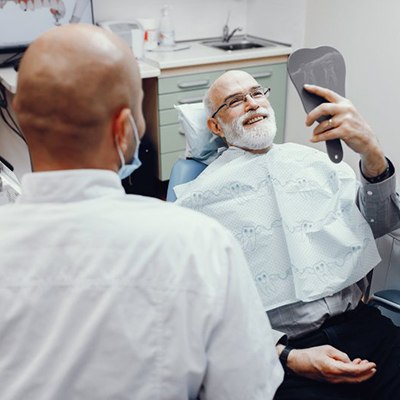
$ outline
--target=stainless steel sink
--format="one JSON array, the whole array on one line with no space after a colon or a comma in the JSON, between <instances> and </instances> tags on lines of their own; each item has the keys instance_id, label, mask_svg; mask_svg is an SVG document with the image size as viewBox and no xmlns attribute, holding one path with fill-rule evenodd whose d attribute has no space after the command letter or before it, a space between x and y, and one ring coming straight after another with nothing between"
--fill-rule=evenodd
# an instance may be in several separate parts
<instances>
[{"instance_id":1,"label":"stainless steel sink","mask_svg":"<svg viewBox=\"0 0 400 400\"><path fill-rule=\"evenodd\" d=\"M266 47L262 45L257 43L249 42L246 42L242 43L231 43L215 44L211 46L224 50L239 50L257 48L264 47Z\"/></svg>"},{"instance_id":2,"label":"stainless steel sink","mask_svg":"<svg viewBox=\"0 0 400 400\"><path fill-rule=\"evenodd\" d=\"M228 42L224 42L219 39L212 39L201 42L202 44L207 46L217 48L226 51L244 50L249 49L262 48L273 47L277 45L276 43L262 39L248 36L235 36Z\"/></svg>"}]
</instances>

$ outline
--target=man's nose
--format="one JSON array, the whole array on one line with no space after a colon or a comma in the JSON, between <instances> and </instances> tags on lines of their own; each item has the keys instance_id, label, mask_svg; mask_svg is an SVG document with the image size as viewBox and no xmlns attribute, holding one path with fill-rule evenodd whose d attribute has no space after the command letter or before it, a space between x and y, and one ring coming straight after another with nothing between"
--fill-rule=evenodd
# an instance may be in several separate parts
<instances>
[{"instance_id":1,"label":"man's nose","mask_svg":"<svg viewBox=\"0 0 400 400\"><path fill-rule=\"evenodd\" d=\"M245 97L245 107L246 111L249 110L254 110L259 108L259 104L258 103L255 99L250 96L250 94L247 94Z\"/></svg>"}]
</instances>

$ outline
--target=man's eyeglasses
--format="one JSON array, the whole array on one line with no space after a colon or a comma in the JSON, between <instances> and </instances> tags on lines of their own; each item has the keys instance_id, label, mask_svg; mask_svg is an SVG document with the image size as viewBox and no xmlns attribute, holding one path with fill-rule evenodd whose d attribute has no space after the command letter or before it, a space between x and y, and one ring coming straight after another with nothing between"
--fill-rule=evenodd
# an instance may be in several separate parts
<instances>
[{"instance_id":1,"label":"man's eyeglasses","mask_svg":"<svg viewBox=\"0 0 400 400\"><path fill-rule=\"evenodd\" d=\"M229 97L225 100L225 103L221 104L217 109L212 115L213 119L219 111L224 107L230 108L234 108L241 105L246 101L246 97L249 95L252 99L259 100L266 98L268 98L271 90L270 88L264 89L266 88L258 87L250 90L249 92L245 93L236 94Z\"/></svg>"}]
</instances>

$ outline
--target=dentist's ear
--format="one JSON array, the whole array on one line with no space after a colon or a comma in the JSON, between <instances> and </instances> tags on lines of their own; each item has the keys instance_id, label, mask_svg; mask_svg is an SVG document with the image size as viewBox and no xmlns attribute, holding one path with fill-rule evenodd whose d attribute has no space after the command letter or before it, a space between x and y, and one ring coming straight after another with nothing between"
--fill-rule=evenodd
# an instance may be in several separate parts
<instances>
[{"instance_id":1,"label":"dentist's ear","mask_svg":"<svg viewBox=\"0 0 400 400\"><path fill-rule=\"evenodd\" d=\"M219 137L224 138L225 137L220 125L217 120L216 118L209 117L207 121L207 125L209 130L216 135L221 136Z\"/></svg>"},{"instance_id":2,"label":"dentist's ear","mask_svg":"<svg viewBox=\"0 0 400 400\"><path fill-rule=\"evenodd\" d=\"M115 139L123 152L125 152L127 149L131 139L130 140L129 133L131 128L129 119L131 115L131 110L128 108L124 108L115 116L113 126L113 131Z\"/></svg>"}]
</instances>

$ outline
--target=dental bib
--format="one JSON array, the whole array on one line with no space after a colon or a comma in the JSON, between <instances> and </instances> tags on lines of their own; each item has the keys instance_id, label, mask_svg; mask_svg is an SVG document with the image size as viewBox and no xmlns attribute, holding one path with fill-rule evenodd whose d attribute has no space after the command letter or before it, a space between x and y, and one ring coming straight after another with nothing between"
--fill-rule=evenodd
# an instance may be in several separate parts
<instances>
[{"instance_id":1,"label":"dental bib","mask_svg":"<svg viewBox=\"0 0 400 400\"><path fill-rule=\"evenodd\" d=\"M357 184L353 170L345 163L331 164L326 154L308 147L289 143L275 146L267 154L254 154L232 147L227 150L216 160L194 181L175 187L178 199L177 204L197 210L216 219L231 231L239 241L246 255L249 266L266 311L281 306L300 301L307 302L331 295L360 280L379 263L380 259L371 230L355 204Z\"/></svg>"}]
</instances>

